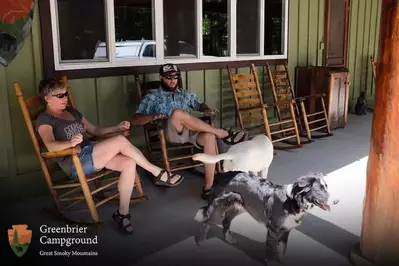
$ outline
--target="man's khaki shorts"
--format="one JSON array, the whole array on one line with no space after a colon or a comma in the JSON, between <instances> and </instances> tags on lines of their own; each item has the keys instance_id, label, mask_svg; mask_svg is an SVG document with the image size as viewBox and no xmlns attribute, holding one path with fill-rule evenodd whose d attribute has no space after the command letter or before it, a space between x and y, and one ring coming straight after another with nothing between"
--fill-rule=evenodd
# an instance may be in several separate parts
<instances>
[{"instance_id":1,"label":"man's khaki shorts","mask_svg":"<svg viewBox=\"0 0 399 266\"><path fill-rule=\"evenodd\" d=\"M183 132L179 133L173 125L170 118L169 118L166 123L166 128L165 133L167 141L171 143L177 143L179 144L190 143L194 145L198 148L202 149L204 147L202 147L197 143L197 139L199 132L193 131L187 130L189 129L184 129Z\"/></svg>"}]
</instances>

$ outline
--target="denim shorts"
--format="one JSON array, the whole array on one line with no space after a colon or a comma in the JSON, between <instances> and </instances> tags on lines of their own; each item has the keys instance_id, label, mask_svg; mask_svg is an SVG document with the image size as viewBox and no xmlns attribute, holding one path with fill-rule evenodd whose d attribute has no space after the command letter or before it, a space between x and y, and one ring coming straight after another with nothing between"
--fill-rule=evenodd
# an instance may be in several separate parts
<instances>
[{"instance_id":1,"label":"denim shorts","mask_svg":"<svg viewBox=\"0 0 399 266\"><path fill-rule=\"evenodd\" d=\"M81 162L85 175L88 176L94 174L98 172L103 169L98 169L94 168L93 159L92 155L94 146L92 144L86 145L88 146L83 147L81 151L78 155L79 158ZM74 164L72 164L71 175L72 178L76 179L78 178L76 170Z\"/></svg>"}]
</instances>

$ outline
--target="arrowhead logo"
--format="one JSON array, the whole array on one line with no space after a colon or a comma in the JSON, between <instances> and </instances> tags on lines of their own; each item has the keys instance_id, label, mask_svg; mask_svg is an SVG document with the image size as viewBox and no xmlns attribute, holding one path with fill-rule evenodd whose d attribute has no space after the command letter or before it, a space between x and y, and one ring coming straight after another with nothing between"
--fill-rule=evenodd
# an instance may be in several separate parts
<instances>
[{"instance_id":1,"label":"arrowhead logo","mask_svg":"<svg viewBox=\"0 0 399 266\"><path fill-rule=\"evenodd\" d=\"M1 0L0 3L0 64L7 66L19 52L23 46L26 38L31 30L35 0Z\"/></svg>"},{"instance_id":2,"label":"arrowhead logo","mask_svg":"<svg viewBox=\"0 0 399 266\"><path fill-rule=\"evenodd\" d=\"M11 247L14 252L18 257L22 257L26 252L30 244L32 235L32 231L27 229L29 225L12 225L12 229L8 229L8 235L9 243Z\"/></svg>"}]
</instances>

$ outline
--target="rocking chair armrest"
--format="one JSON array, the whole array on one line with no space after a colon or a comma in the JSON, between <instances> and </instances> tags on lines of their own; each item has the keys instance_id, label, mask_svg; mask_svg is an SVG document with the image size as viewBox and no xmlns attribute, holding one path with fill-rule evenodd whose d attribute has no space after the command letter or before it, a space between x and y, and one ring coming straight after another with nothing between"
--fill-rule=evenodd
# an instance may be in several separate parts
<instances>
[{"instance_id":1,"label":"rocking chair armrest","mask_svg":"<svg viewBox=\"0 0 399 266\"><path fill-rule=\"evenodd\" d=\"M116 136L121 135L126 137L130 135L130 130L129 129L125 130L124 130L108 133L101 136L93 136L89 138L89 140L94 142L110 138Z\"/></svg>"},{"instance_id":2,"label":"rocking chair armrest","mask_svg":"<svg viewBox=\"0 0 399 266\"><path fill-rule=\"evenodd\" d=\"M75 146L77 147L69 148L64 150L58 151L45 152L41 153L41 156L47 159L52 158L61 157L71 155L78 154L81 150L80 146Z\"/></svg>"},{"instance_id":3,"label":"rocking chair armrest","mask_svg":"<svg viewBox=\"0 0 399 266\"><path fill-rule=\"evenodd\" d=\"M266 103L265 102L264 107L268 108L271 107L276 107L280 105L288 105L295 102L295 99L291 99L293 100L284 100L273 103Z\"/></svg>"},{"instance_id":4,"label":"rocking chair armrest","mask_svg":"<svg viewBox=\"0 0 399 266\"><path fill-rule=\"evenodd\" d=\"M304 96L297 97L296 100L304 101L305 100L309 98L315 98L324 97L327 95L324 93L319 93L315 94Z\"/></svg>"}]
</instances>

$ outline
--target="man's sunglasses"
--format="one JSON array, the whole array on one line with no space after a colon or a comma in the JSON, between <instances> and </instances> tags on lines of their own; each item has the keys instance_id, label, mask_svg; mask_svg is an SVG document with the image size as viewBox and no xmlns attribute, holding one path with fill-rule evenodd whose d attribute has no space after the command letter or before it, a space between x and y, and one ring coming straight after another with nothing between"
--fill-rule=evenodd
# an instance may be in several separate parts
<instances>
[{"instance_id":1,"label":"man's sunglasses","mask_svg":"<svg viewBox=\"0 0 399 266\"><path fill-rule=\"evenodd\" d=\"M173 80L172 79L176 80L180 77L176 75L174 76L165 76L163 77L169 80Z\"/></svg>"},{"instance_id":2,"label":"man's sunglasses","mask_svg":"<svg viewBox=\"0 0 399 266\"><path fill-rule=\"evenodd\" d=\"M64 98L64 97L68 96L68 92L64 92L66 93L61 93L53 95L50 96L56 97L60 99Z\"/></svg>"}]
</instances>

